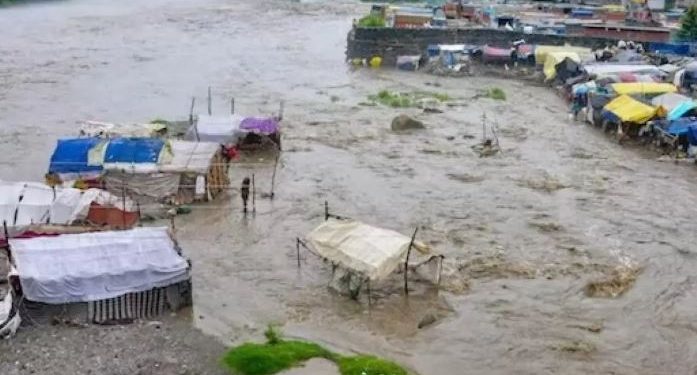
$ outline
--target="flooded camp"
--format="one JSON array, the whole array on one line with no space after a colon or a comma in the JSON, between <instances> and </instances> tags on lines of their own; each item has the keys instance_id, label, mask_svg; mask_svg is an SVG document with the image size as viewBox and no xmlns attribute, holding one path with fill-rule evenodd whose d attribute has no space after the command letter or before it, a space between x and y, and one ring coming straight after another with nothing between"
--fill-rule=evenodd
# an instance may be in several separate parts
<instances>
[{"instance_id":1,"label":"flooded camp","mask_svg":"<svg viewBox=\"0 0 697 375\"><path fill-rule=\"evenodd\" d=\"M405 1L233 0L0 0L0 164L0 375L98 374L325 375L536 374L696 374L695 311L697 304L695 202L697 189L697 7L688 2Z\"/></svg>"}]
</instances>

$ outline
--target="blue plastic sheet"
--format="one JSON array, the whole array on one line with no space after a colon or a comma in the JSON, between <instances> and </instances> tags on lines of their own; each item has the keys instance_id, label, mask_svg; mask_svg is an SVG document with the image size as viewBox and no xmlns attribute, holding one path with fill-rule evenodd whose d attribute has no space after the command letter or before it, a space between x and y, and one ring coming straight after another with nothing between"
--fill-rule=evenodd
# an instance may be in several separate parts
<instances>
[{"instance_id":1,"label":"blue plastic sheet","mask_svg":"<svg viewBox=\"0 0 697 375\"><path fill-rule=\"evenodd\" d=\"M153 138L118 138L110 140L104 156L104 163L157 163L159 158L160 153L165 143L161 139Z\"/></svg>"},{"instance_id":2,"label":"blue plastic sheet","mask_svg":"<svg viewBox=\"0 0 697 375\"><path fill-rule=\"evenodd\" d=\"M79 173L101 171L102 166L88 166L88 153L92 148L102 141L97 138L75 138L73 139L64 139L58 140L56 147L51 157L49 169L49 173Z\"/></svg>"}]
</instances>

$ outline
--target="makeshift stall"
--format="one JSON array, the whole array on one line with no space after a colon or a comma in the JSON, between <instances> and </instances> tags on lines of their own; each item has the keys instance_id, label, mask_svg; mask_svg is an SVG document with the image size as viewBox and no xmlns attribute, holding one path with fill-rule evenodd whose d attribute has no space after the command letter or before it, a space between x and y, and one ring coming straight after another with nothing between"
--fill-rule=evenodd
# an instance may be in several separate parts
<instances>
[{"instance_id":1,"label":"makeshift stall","mask_svg":"<svg viewBox=\"0 0 697 375\"><path fill-rule=\"evenodd\" d=\"M71 319L85 319L89 322L99 323L137 319L154 316L190 303L190 266L165 227L154 227L117 231L109 231L9 240L9 247L12 255L11 284L17 286L13 292L22 299L22 303L34 307L21 310L30 312L40 309L51 314L52 306L63 307L54 311L70 311Z\"/></svg>"},{"instance_id":2,"label":"makeshift stall","mask_svg":"<svg viewBox=\"0 0 697 375\"><path fill-rule=\"evenodd\" d=\"M271 145L272 147L280 149L281 145L280 124L280 120L270 117L246 117L233 114L226 116L222 116L200 115L196 116L195 123L191 125L184 138L190 141L198 141L213 142L224 145L233 145L244 149L257 148Z\"/></svg>"},{"instance_id":3,"label":"makeshift stall","mask_svg":"<svg viewBox=\"0 0 697 375\"><path fill-rule=\"evenodd\" d=\"M610 102L605 106L602 115L605 129L610 125L617 126L618 135L622 135L625 131L630 129L635 130L637 134L640 127L636 126L632 127L632 125L643 125L653 118L657 113L657 108L643 103L627 95L621 95Z\"/></svg>"},{"instance_id":4,"label":"makeshift stall","mask_svg":"<svg viewBox=\"0 0 697 375\"><path fill-rule=\"evenodd\" d=\"M366 285L369 293L371 284L385 279L395 271L402 268L404 273L404 290L408 295L408 270L433 261L442 261L442 256L436 254L426 245L415 240L416 232L410 237L394 231L373 226L355 220L328 216L327 220L314 229L303 240L297 239L298 265L300 267L300 246L307 248L310 252L331 263L333 272L332 286L341 291L348 292L353 298L357 298L362 286ZM435 283L439 283L441 262L439 262Z\"/></svg>"}]
</instances>

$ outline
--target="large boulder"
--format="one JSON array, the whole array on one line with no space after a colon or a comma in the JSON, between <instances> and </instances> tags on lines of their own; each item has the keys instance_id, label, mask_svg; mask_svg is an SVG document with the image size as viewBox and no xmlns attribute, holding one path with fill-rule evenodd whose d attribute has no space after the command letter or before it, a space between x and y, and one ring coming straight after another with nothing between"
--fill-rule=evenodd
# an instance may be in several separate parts
<instances>
[{"instance_id":1,"label":"large boulder","mask_svg":"<svg viewBox=\"0 0 697 375\"><path fill-rule=\"evenodd\" d=\"M420 121L416 120L406 115L403 114L396 117L392 120L391 127L392 131L400 131L416 129L424 129L424 124Z\"/></svg>"}]
</instances>

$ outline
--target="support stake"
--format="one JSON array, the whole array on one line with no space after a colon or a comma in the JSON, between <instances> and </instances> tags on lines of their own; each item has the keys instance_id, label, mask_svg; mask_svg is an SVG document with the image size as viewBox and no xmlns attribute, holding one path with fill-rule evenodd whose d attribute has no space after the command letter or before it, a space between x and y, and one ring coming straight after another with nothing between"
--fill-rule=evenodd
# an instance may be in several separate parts
<instances>
[{"instance_id":1,"label":"support stake","mask_svg":"<svg viewBox=\"0 0 697 375\"><path fill-rule=\"evenodd\" d=\"M193 113L195 105L195 97L192 97L190 109L189 120L189 124L190 126L193 125L194 121L194 115Z\"/></svg>"},{"instance_id":2,"label":"support stake","mask_svg":"<svg viewBox=\"0 0 697 375\"><path fill-rule=\"evenodd\" d=\"M234 115L235 111L235 99L233 98L231 98L231 115Z\"/></svg>"},{"instance_id":3,"label":"support stake","mask_svg":"<svg viewBox=\"0 0 697 375\"><path fill-rule=\"evenodd\" d=\"M280 156L280 151L276 156L271 182L271 187L270 198L273 200L275 193L274 194L275 182L275 178L278 164Z\"/></svg>"},{"instance_id":4,"label":"support stake","mask_svg":"<svg viewBox=\"0 0 697 375\"><path fill-rule=\"evenodd\" d=\"M208 106L208 115L211 116L212 114L212 101L211 88L212 87L208 86L208 102L207 100Z\"/></svg>"},{"instance_id":5,"label":"support stake","mask_svg":"<svg viewBox=\"0 0 697 375\"><path fill-rule=\"evenodd\" d=\"M256 212L255 199L256 194L255 191L255 174L252 174L252 198L253 208L253 212Z\"/></svg>"},{"instance_id":6,"label":"support stake","mask_svg":"<svg viewBox=\"0 0 697 375\"><path fill-rule=\"evenodd\" d=\"M297 263L297 267L299 268L301 267L300 258L300 248L301 240L298 238L296 238L296 247Z\"/></svg>"},{"instance_id":7,"label":"support stake","mask_svg":"<svg viewBox=\"0 0 697 375\"><path fill-rule=\"evenodd\" d=\"M325 220L326 222L329 218L329 210L328 201L323 202L325 203Z\"/></svg>"},{"instance_id":8,"label":"support stake","mask_svg":"<svg viewBox=\"0 0 697 375\"><path fill-rule=\"evenodd\" d=\"M412 236L411 241L408 248L406 258L404 265L404 291L405 295L408 295L408 264L410 256L410 253L413 246L418 229L418 227L417 227L414 232Z\"/></svg>"}]
</instances>

